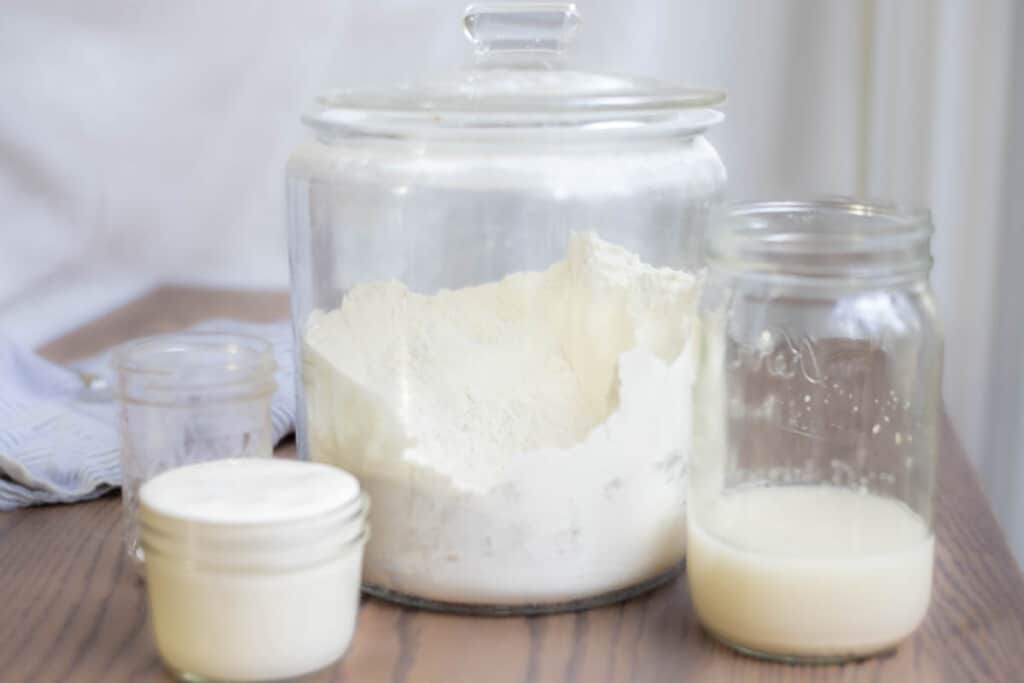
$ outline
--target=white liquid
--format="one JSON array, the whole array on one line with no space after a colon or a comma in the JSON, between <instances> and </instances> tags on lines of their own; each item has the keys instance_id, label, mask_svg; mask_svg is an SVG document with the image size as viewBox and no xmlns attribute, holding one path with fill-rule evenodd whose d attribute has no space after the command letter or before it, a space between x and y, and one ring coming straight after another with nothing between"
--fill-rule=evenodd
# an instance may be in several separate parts
<instances>
[{"instance_id":1,"label":"white liquid","mask_svg":"<svg viewBox=\"0 0 1024 683\"><path fill-rule=\"evenodd\" d=\"M709 505L692 510L688 524L688 579L697 614L708 629L728 642L768 654L808 657L835 657L864 655L890 648L909 635L924 619L931 593L934 539L923 520L901 503L852 490L826 486L797 486L756 489L729 494Z\"/></svg>"},{"instance_id":2,"label":"white liquid","mask_svg":"<svg viewBox=\"0 0 1024 683\"><path fill-rule=\"evenodd\" d=\"M322 669L343 655L352 638L358 607L363 546L358 483L349 474L325 465L273 459L220 460L167 471L146 483L140 492L146 581L153 630L160 655L172 669L215 681L256 681L288 679ZM346 517L351 509L357 512L353 520L325 524L332 515Z\"/></svg>"}]
</instances>

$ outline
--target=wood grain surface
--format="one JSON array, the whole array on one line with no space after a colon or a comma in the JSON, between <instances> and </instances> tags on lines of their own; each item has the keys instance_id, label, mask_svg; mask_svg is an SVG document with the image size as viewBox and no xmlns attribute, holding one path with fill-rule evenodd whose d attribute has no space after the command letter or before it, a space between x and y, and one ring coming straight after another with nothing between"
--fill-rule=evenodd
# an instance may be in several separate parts
<instances>
[{"instance_id":1,"label":"wood grain surface","mask_svg":"<svg viewBox=\"0 0 1024 683\"><path fill-rule=\"evenodd\" d=\"M445 615L400 608L372 599L364 599L354 644L344 660L328 671L309 677L309 681L478 683L705 681L839 681L1016 682L1024 680L1024 583L964 455L947 421L943 424L936 520L938 544L934 597L926 622L916 635L893 653L845 666L795 666L762 662L734 654L706 637L697 624L683 578L645 596L615 606L571 614L525 618L480 618ZM5 683L169 681L147 631L144 591L121 553L118 497L70 506L49 506L0 514L0 680ZM284 295L164 288L42 349L59 362L94 353L128 337L175 329L216 315L267 321L287 314Z\"/></svg>"}]
</instances>

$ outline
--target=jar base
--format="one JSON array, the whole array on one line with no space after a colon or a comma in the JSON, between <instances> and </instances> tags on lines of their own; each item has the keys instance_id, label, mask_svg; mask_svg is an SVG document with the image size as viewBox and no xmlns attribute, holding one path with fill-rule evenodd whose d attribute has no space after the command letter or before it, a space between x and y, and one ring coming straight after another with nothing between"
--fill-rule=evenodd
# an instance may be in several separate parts
<instances>
[{"instance_id":1,"label":"jar base","mask_svg":"<svg viewBox=\"0 0 1024 683\"><path fill-rule=\"evenodd\" d=\"M705 632L709 637L736 652L745 656L763 660L788 664L829 665L851 663L868 659L894 651L899 645L886 646L875 651L855 654L819 655L790 655L765 651L739 644L721 636L706 627L703 627Z\"/></svg>"},{"instance_id":2,"label":"jar base","mask_svg":"<svg viewBox=\"0 0 1024 683\"><path fill-rule=\"evenodd\" d=\"M648 592L666 584L680 575L685 565L682 561L667 570L638 584L581 599L552 603L500 604L481 604L438 601L389 589L377 584L364 583L362 587L363 592L373 597L404 606L433 611L479 616L528 616L577 611L600 607L624 601Z\"/></svg>"},{"instance_id":3,"label":"jar base","mask_svg":"<svg viewBox=\"0 0 1024 683\"><path fill-rule=\"evenodd\" d=\"M213 678L169 666L165 662L165 665L177 680L183 683L238 683L238 681L233 679L225 679ZM327 665L314 670L305 672L292 677L269 679L260 679L251 683L301 683L319 674L326 672L338 662L341 658Z\"/></svg>"}]
</instances>

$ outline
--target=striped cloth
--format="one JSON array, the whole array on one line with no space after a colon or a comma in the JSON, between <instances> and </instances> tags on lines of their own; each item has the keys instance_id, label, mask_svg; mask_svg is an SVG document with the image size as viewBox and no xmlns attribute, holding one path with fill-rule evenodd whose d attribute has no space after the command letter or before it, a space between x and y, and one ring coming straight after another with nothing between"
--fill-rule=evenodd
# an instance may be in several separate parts
<instances>
[{"instance_id":1,"label":"striped cloth","mask_svg":"<svg viewBox=\"0 0 1024 683\"><path fill-rule=\"evenodd\" d=\"M36 504L77 502L98 497L119 486L121 482L119 458L118 407L108 392L95 388L114 385L109 352L77 363L70 369L55 365L0 336L0 511ZM271 404L272 431L275 443L293 431L295 411L295 392L291 325L286 321L267 324L256 324L225 320L210 320L191 329L258 335L271 342L278 367L275 377L278 385ZM91 378L91 391L83 377Z\"/></svg>"}]
</instances>

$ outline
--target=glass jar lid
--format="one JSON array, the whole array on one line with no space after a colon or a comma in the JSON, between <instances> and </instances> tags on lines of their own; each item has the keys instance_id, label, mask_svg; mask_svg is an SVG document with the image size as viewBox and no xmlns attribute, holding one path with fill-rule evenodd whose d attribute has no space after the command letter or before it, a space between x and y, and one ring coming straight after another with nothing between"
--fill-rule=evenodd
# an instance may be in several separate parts
<instances>
[{"instance_id":1,"label":"glass jar lid","mask_svg":"<svg viewBox=\"0 0 1024 683\"><path fill-rule=\"evenodd\" d=\"M475 50L475 64L450 80L376 89L330 91L318 97L314 108L303 120L324 133L392 135L427 134L441 130L488 130L497 134L503 129L546 128L625 132L652 126L661 130L698 132L722 120L721 113L710 108L725 101L723 92L685 88L657 80L567 69L563 64L565 49L578 31L581 17L572 3L527 2L472 5L465 10L462 27Z\"/></svg>"}]
</instances>

